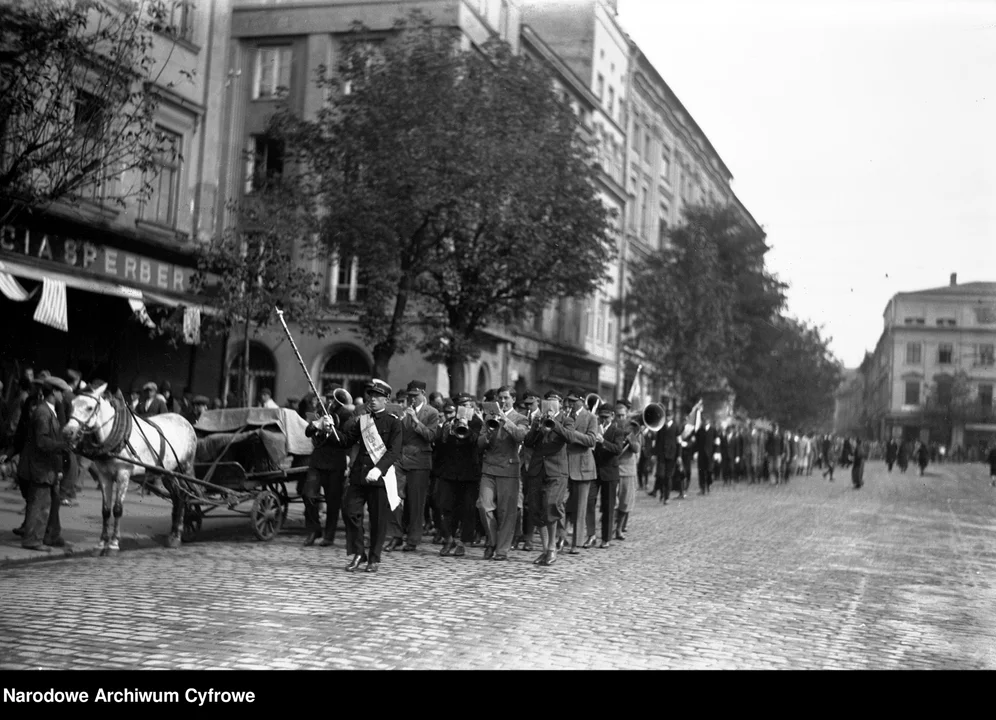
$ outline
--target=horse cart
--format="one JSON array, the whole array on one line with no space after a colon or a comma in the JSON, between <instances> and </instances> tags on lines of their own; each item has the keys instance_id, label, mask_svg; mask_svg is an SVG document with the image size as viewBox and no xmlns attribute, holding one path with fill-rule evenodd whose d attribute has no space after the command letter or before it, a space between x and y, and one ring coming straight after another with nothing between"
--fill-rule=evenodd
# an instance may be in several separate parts
<instances>
[{"instance_id":1,"label":"horse cart","mask_svg":"<svg viewBox=\"0 0 996 720\"><path fill-rule=\"evenodd\" d=\"M203 412L194 428L198 436L193 478L188 478L182 536L184 542L195 541L206 517L248 517L252 531L259 540L270 541L278 534L286 519L291 503L304 502L299 493L288 489L288 483L302 481L307 471L307 459L314 445L305 434L306 422L292 409L236 408Z\"/></svg>"}]
</instances>

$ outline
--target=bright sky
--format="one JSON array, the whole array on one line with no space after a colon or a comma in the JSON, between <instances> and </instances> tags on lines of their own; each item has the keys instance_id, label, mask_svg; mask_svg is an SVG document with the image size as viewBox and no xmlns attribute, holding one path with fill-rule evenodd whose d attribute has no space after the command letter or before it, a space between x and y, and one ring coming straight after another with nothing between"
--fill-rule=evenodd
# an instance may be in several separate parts
<instances>
[{"instance_id":1,"label":"bright sky","mask_svg":"<svg viewBox=\"0 0 996 720\"><path fill-rule=\"evenodd\" d=\"M953 271L960 282L996 281L996 0L619 0L619 19L701 127L732 172L734 191L768 234L770 268L789 285L789 313L824 326L836 355L848 367L856 367L881 336L884 305L894 293L947 285Z\"/></svg>"}]
</instances>

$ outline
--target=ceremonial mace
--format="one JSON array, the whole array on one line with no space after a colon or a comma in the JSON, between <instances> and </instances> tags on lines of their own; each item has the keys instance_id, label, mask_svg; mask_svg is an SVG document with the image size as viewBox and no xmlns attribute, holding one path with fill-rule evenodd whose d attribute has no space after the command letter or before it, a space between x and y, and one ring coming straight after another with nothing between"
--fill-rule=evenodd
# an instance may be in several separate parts
<instances>
[{"instance_id":1,"label":"ceremonial mace","mask_svg":"<svg viewBox=\"0 0 996 720\"><path fill-rule=\"evenodd\" d=\"M284 319L283 311L277 306L275 306L275 311L299 362L300 366L303 371L325 417L332 418L322 399L312 379L289 329ZM328 428L338 441L340 438L333 424L330 424Z\"/></svg>"}]
</instances>

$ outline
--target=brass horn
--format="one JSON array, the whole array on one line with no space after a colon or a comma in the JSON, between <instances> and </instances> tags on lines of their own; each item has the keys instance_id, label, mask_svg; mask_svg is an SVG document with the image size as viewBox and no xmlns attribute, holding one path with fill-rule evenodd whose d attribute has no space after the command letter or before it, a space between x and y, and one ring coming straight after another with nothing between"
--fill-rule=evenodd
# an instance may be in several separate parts
<instances>
[{"instance_id":1,"label":"brass horn","mask_svg":"<svg viewBox=\"0 0 996 720\"><path fill-rule=\"evenodd\" d=\"M593 414L597 413L598 408L603 402L602 398L597 393L590 393L585 397L585 402L588 410Z\"/></svg>"},{"instance_id":2,"label":"brass horn","mask_svg":"<svg viewBox=\"0 0 996 720\"><path fill-rule=\"evenodd\" d=\"M332 397L340 406L348 406L353 405L353 399L350 393L345 388L336 388L333 392Z\"/></svg>"},{"instance_id":3,"label":"brass horn","mask_svg":"<svg viewBox=\"0 0 996 720\"><path fill-rule=\"evenodd\" d=\"M643 423L650 431L657 432L663 427L666 413L665 409L660 403L651 403L643 410L642 417Z\"/></svg>"}]
</instances>

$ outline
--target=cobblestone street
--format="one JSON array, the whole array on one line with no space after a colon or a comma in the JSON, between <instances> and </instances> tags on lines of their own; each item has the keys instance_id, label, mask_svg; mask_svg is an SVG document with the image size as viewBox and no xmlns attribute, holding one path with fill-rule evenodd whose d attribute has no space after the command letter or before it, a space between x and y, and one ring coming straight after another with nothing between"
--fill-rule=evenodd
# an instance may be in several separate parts
<instances>
[{"instance_id":1,"label":"cobblestone street","mask_svg":"<svg viewBox=\"0 0 996 720\"><path fill-rule=\"evenodd\" d=\"M996 668L996 493L982 464L931 466L927 476L887 474L881 462L870 462L862 490L853 490L846 470L832 483L814 476L793 478L787 486L715 486L711 495L660 505L644 494L631 518L627 541L561 558L552 568L533 566L536 553L513 552L509 563L483 562L483 548L471 548L467 558L439 558L436 546L386 555L380 574L347 574L341 533L334 548L301 548L301 534L286 533L270 543L255 542L246 527L211 532L206 523L202 540L178 550L136 550L111 558L81 557L0 568L0 668L592 668L698 669L707 668Z\"/></svg>"}]
</instances>

